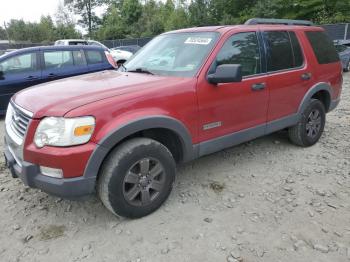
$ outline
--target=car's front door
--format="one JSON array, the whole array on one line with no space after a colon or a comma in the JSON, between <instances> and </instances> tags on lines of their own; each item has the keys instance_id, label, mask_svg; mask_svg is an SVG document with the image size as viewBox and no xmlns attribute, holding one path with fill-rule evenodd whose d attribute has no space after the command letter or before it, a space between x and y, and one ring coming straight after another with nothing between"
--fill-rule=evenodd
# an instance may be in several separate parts
<instances>
[{"instance_id":1,"label":"car's front door","mask_svg":"<svg viewBox=\"0 0 350 262\"><path fill-rule=\"evenodd\" d=\"M41 72L38 61L38 55L36 51L26 53L14 55L0 62L0 113L4 113L7 107L9 101L12 96L17 92L23 89L41 83Z\"/></svg>"},{"instance_id":2,"label":"car's front door","mask_svg":"<svg viewBox=\"0 0 350 262\"><path fill-rule=\"evenodd\" d=\"M268 103L268 93L264 71L263 57L259 42L259 37L257 32L247 32L235 33L229 37L218 52L214 61L209 70L208 74L215 72L217 66L223 64L241 64L242 68L243 78L241 82L217 84L218 85L211 84L205 79L200 79L197 90L200 116L199 137L199 141L205 141L242 131L240 141L246 134L252 138L263 134L265 129ZM214 148L218 149L225 146L225 141L220 141L221 146L215 145Z\"/></svg>"}]
</instances>

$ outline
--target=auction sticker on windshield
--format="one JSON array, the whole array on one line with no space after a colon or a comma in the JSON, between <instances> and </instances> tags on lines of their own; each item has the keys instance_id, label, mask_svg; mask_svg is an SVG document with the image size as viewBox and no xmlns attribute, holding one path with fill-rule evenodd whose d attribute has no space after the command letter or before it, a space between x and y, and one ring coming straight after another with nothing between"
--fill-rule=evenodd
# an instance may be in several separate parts
<instances>
[{"instance_id":1,"label":"auction sticker on windshield","mask_svg":"<svg viewBox=\"0 0 350 262\"><path fill-rule=\"evenodd\" d=\"M203 45L207 45L211 42L212 38L198 37L189 37L189 39L188 37L184 43L187 44L194 44Z\"/></svg>"}]
</instances>

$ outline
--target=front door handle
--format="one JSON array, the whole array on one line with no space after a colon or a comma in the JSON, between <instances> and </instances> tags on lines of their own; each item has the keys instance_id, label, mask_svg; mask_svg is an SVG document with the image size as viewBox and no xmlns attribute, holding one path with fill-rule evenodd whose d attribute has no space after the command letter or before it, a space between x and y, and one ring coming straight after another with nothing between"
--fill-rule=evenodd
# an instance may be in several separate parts
<instances>
[{"instance_id":1,"label":"front door handle","mask_svg":"<svg viewBox=\"0 0 350 262\"><path fill-rule=\"evenodd\" d=\"M251 87L253 91L257 91L262 90L266 88L266 84L264 83L256 83L258 84L253 84Z\"/></svg>"},{"instance_id":2,"label":"front door handle","mask_svg":"<svg viewBox=\"0 0 350 262\"><path fill-rule=\"evenodd\" d=\"M305 73L304 72L301 76L301 79L304 80L310 80L312 76L313 75L309 72Z\"/></svg>"}]
</instances>

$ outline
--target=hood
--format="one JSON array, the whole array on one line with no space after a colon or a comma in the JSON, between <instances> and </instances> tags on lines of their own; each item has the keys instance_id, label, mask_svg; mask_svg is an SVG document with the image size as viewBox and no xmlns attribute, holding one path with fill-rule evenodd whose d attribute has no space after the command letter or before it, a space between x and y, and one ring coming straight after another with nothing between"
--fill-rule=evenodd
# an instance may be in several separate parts
<instances>
[{"instance_id":1,"label":"hood","mask_svg":"<svg viewBox=\"0 0 350 262\"><path fill-rule=\"evenodd\" d=\"M13 98L14 103L33 113L35 118L40 118L46 116L63 116L71 110L84 105L107 98L141 90L154 88L163 85L168 86L170 82L175 84L185 80L181 78L156 76L138 73L123 73L112 70L104 71L55 81L35 86L24 90L16 94Z\"/></svg>"}]
</instances>

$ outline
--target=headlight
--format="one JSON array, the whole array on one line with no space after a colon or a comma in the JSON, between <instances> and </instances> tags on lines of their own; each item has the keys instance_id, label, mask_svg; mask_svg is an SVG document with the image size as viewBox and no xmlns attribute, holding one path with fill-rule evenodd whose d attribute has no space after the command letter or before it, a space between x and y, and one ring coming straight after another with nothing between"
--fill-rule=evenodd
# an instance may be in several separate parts
<instances>
[{"instance_id":1,"label":"headlight","mask_svg":"<svg viewBox=\"0 0 350 262\"><path fill-rule=\"evenodd\" d=\"M95 124L95 119L89 115L85 117L72 118L54 117L48 117L43 119L38 126L34 138L34 142L36 146L40 148L45 146L45 145L61 147L66 146L70 146L83 144L89 141L94 130Z\"/></svg>"}]
</instances>

